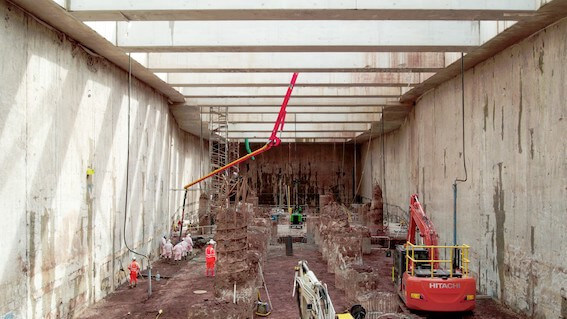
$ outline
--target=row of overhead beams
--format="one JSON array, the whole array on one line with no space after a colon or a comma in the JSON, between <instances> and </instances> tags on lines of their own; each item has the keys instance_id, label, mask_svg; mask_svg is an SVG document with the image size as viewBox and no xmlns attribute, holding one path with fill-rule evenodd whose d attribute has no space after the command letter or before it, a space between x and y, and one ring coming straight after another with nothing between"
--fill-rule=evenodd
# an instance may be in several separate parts
<instances>
[{"instance_id":1,"label":"row of overhead beams","mask_svg":"<svg viewBox=\"0 0 567 319\"><path fill-rule=\"evenodd\" d=\"M462 53L474 56L476 50L523 19L531 19L547 0L427 0L401 0L379 1L372 0L282 1L254 0L210 0L194 1L172 0L54 0L75 18L84 22L119 49L131 54L133 59L177 91L186 101L172 106L172 112L183 129L199 135L205 127L204 137L208 136L207 124L215 107L227 107L230 138L265 142L276 118L292 72L300 72L289 106L283 141L305 141L328 142L360 139L398 127L412 107L416 92L425 92L424 83L434 83L459 62Z\"/></svg>"}]
</instances>

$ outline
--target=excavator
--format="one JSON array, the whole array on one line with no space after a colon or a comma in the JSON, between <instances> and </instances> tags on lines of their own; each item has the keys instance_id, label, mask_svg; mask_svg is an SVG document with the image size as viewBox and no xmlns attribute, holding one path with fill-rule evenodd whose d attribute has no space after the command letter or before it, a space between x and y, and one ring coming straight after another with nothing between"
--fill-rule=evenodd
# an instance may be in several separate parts
<instances>
[{"instance_id":1,"label":"excavator","mask_svg":"<svg viewBox=\"0 0 567 319\"><path fill-rule=\"evenodd\" d=\"M306 260L301 260L295 268L294 289L293 294L297 299L300 317L302 319L364 319L366 316L366 310L360 305L355 305L351 307L348 313L336 314L335 310L327 289L327 285L319 281L314 273L309 269Z\"/></svg>"},{"instance_id":2,"label":"excavator","mask_svg":"<svg viewBox=\"0 0 567 319\"><path fill-rule=\"evenodd\" d=\"M410 219L406 244L397 246L394 252L394 266L392 270L392 278L396 290L406 307L411 310L431 312L464 312L474 310L476 303L476 280L469 275L469 246L465 245L443 246L438 245L438 236L432 222L426 215L417 195L415 194L410 197ZM422 244L417 244L416 231L418 229Z\"/></svg>"}]
</instances>

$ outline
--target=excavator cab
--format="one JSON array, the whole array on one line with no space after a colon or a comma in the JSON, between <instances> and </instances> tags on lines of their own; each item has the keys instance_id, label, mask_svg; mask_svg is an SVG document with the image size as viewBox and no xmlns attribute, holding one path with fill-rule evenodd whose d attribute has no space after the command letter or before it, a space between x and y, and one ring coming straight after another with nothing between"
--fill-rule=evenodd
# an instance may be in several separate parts
<instances>
[{"instance_id":1,"label":"excavator cab","mask_svg":"<svg viewBox=\"0 0 567 319\"><path fill-rule=\"evenodd\" d=\"M397 289L401 284L401 280L402 276L406 271L407 266L406 263L406 250L404 245L397 245L393 255L394 261L393 272L392 274L394 283ZM420 260L429 260L429 253L427 249L422 248L414 250L416 259L417 258ZM431 270L430 264L419 264L415 266L417 267L416 272L424 273Z\"/></svg>"}]
</instances>

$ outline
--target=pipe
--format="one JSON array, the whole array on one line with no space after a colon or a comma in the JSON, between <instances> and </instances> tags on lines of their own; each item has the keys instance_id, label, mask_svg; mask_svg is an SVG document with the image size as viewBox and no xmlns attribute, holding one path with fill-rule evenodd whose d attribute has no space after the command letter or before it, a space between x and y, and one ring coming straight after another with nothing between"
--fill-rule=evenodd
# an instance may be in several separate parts
<instances>
[{"instance_id":1,"label":"pipe","mask_svg":"<svg viewBox=\"0 0 567 319\"><path fill-rule=\"evenodd\" d=\"M453 184L453 245L457 245L457 184L455 181Z\"/></svg>"},{"instance_id":2,"label":"pipe","mask_svg":"<svg viewBox=\"0 0 567 319\"><path fill-rule=\"evenodd\" d=\"M148 258L149 265L148 266L148 296L151 296L152 294L152 284L151 286L152 271L151 273L152 268L150 259Z\"/></svg>"},{"instance_id":3,"label":"pipe","mask_svg":"<svg viewBox=\"0 0 567 319\"><path fill-rule=\"evenodd\" d=\"M188 192L186 188L185 190L183 202L182 211L181 224L180 228L179 237L181 239L183 233L182 232L184 220L184 217L186 202Z\"/></svg>"},{"instance_id":4,"label":"pipe","mask_svg":"<svg viewBox=\"0 0 567 319\"><path fill-rule=\"evenodd\" d=\"M130 133L131 101L132 79L132 72L131 56L129 52L128 57L129 61L128 82L128 112L127 121L128 119L127 128L127 154L126 163L127 161L126 170L126 178L124 214L123 229L123 241L128 251L136 255L138 255L148 259L148 264L151 266L150 257L135 251L129 247L126 238L126 227L128 207L129 193L129 170L130 148ZM150 276L149 285L149 296L151 296L151 278Z\"/></svg>"},{"instance_id":5,"label":"pipe","mask_svg":"<svg viewBox=\"0 0 567 319\"><path fill-rule=\"evenodd\" d=\"M461 89L462 87L461 101L462 113L461 111L462 121L462 144L463 164L465 175L465 179L456 178L453 184L453 244L457 246L457 199L458 195L457 182L466 182L468 179L468 175L466 163L465 133L465 114L464 116L465 108L465 102L464 89L465 91L464 82L464 54L465 53L461 52Z\"/></svg>"},{"instance_id":6,"label":"pipe","mask_svg":"<svg viewBox=\"0 0 567 319\"><path fill-rule=\"evenodd\" d=\"M196 184L201 182L202 181L211 177L214 175L224 171L229 168L238 164L254 156L256 156L268 150L273 146L269 142L266 144L261 148L236 160L210 173L205 176L198 179L184 186L185 190Z\"/></svg>"},{"instance_id":7,"label":"pipe","mask_svg":"<svg viewBox=\"0 0 567 319\"><path fill-rule=\"evenodd\" d=\"M242 162L246 160L262 153L268 150L273 146L277 146L281 143L281 139L277 137L278 131L283 131L284 125L285 124L286 108L292 93L296 80L298 76L298 73L293 73L291 81L281 106L279 114L274 126L273 130L268 142L261 148L224 166L189 184L184 187L186 189L208 178Z\"/></svg>"}]
</instances>

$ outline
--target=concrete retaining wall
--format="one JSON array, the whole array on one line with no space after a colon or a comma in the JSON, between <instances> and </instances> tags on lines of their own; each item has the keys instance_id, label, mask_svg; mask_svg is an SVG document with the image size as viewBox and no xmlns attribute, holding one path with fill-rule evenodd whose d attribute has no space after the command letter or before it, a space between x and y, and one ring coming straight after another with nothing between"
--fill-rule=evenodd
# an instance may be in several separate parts
<instances>
[{"instance_id":1,"label":"concrete retaining wall","mask_svg":"<svg viewBox=\"0 0 567 319\"><path fill-rule=\"evenodd\" d=\"M319 194L335 194L336 199L344 203L352 203L354 192L353 188L354 180L353 170L355 157L353 144L333 143L296 143L292 144L284 143L256 157L254 161L250 160L240 164L240 172L248 177L248 186L257 193L260 205L276 205L281 200L284 204L288 202L285 196L289 184L292 198L291 204L295 205L295 191L294 187L298 187L299 205L319 206ZM255 150L263 146L263 144L254 144L250 147ZM240 154L246 154L246 150L242 146ZM358 154L360 158L360 151L357 147ZM293 125L288 129L293 131Z\"/></svg>"},{"instance_id":2,"label":"concrete retaining wall","mask_svg":"<svg viewBox=\"0 0 567 319\"><path fill-rule=\"evenodd\" d=\"M567 252L564 248L567 237L567 79L567 21L563 20L471 69L465 75L465 138L468 181L458 186L458 242L472 245L472 271L478 282L478 292L497 297L514 309L535 318L550 318L567 317ZM461 82L459 77L445 83L423 96L400 129L385 136L386 182L384 189L385 214L407 214L410 194L417 192L440 233L440 243L453 243L453 182L456 177L464 178L461 129ZM382 144L379 138L372 143L373 174L365 175L363 194L370 197L372 180L382 183L381 152ZM364 145L362 158L368 157ZM364 164L370 166L368 158Z\"/></svg>"},{"instance_id":3,"label":"concrete retaining wall","mask_svg":"<svg viewBox=\"0 0 567 319\"><path fill-rule=\"evenodd\" d=\"M0 119L0 226L2 232L0 252L0 318L68 318L74 316L88 305L104 297L127 278L119 270L131 257L123 242L123 224L125 207L128 104L128 74L102 59L87 53L64 35L50 29L6 2L0 0ZM172 116L165 98L134 78L132 88L129 181L129 212L126 224L126 239L131 247L144 253L157 250L159 237L168 231L171 215L182 202L182 192L171 192L170 188L178 188L199 175L199 139L181 131ZM189 204L198 201L199 192L190 192ZM94 168L94 176L87 176L87 168Z\"/></svg>"}]
</instances>

